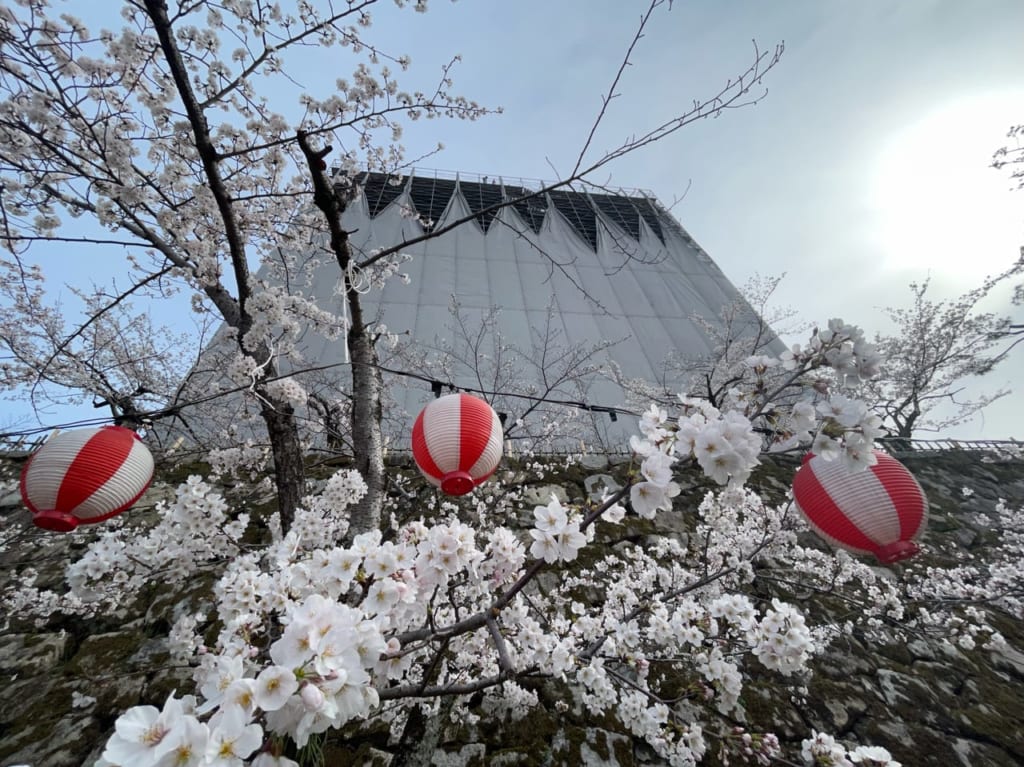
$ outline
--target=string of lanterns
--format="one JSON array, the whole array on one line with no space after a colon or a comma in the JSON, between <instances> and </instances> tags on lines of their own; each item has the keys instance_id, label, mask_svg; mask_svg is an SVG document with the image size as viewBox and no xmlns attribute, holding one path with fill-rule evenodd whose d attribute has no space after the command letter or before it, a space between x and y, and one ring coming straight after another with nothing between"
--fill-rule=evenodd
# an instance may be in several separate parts
<instances>
[{"instance_id":1,"label":"string of lanterns","mask_svg":"<svg viewBox=\"0 0 1024 767\"><path fill-rule=\"evenodd\" d=\"M885 565L915 556L928 521L928 501L918 482L905 467L889 455L876 450L876 464L863 471L851 471L842 462L808 454L793 480L794 505L823 540L856 553L873 555ZM154 458L134 431L119 425L57 433L32 455L21 472L20 493L37 527L65 533L80 525L100 522L124 511L136 503L153 479ZM470 394L458 393L437 398L421 410L412 429L412 452L418 468L427 481L448 495L465 495L486 481L495 471L503 455L503 432L500 417L486 401Z\"/></svg>"}]
</instances>

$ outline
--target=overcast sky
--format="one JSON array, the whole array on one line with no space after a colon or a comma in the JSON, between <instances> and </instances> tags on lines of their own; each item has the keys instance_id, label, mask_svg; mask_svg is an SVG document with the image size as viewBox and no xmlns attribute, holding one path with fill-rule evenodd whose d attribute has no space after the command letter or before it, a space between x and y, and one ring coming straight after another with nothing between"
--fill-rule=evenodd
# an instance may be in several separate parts
<instances>
[{"instance_id":1,"label":"overcast sky","mask_svg":"<svg viewBox=\"0 0 1024 767\"><path fill-rule=\"evenodd\" d=\"M613 184L652 190L666 205L683 196L672 212L737 285L756 274L785 275L778 298L812 322L840 316L872 332L887 329L880 308L909 302L908 283L931 277L933 296L953 296L1013 264L1024 241L1024 192L1012 193L1007 175L988 167L1010 124L1024 121L1024 4L1016 0L961 0L714 2L675 2L670 12L659 14L640 47L595 145L600 151L712 94L751 63L755 43L763 51L785 42L783 60L766 78L767 94L760 104L688 127L669 139L618 162L610 171ZM504 115L471 125L435 124L408 145L412 155L440 139L446 152L431 160L435 167L497 175L549 178L570 168L646 3L615 0L522 1L435 3L420 23L403 27L416 65L457 50L465 56L455 82L467 94L504 107ZM982 419L952 432L962 437L1024 437L1024 410L1008 396ZM1024 378L1024 352L985 382L982 388L997 389ZM988 308L1010 310L1007 292Z\"/></svg>"},{"instance_id":2,"label":"overcast sky","mask_svg":"<svg viewBox=\"0 0 1024 767\"><path fill-rule=\"evenodd\" d=\"M738 286L756 273L785 276L778 298L813 323L839 316L872 332L885 329L880 307L908 303L907 283L931 276L936 297L956 294L1013 263L1024 240L1024 192L1012 193L1006 174L987 168L1010 123L1024 122L1024 3L1019 0L793 0L675 1L670 11L659 13L639 48L594 146L598 152L685 110L693 100L708 97L751 64L755 43L763 51L785 41L783 60L765 79L767 94L758 105L694 125L615 164L600 181L652 191L672 212ZM447 149L424 163L429 167L499 176L550 179L571 167L647 3L634 0L432 0L427 15L385 7L374 11L376 37L393 53L413 56L413 79L426 84L453 53L463 54L452 91L504 109L504 114L473 123L421 122L407 126L404 141L412 158L442 140ZM991 408L986 418L954 432L959 437L1024 437L1024 411L1011 396ZM274 93L273 98L291 102L304 87L323 93L319 67L302 67L293 92ZM1024 349L1015 360L984 383L991 390L1024 378ZM340 51L337 76L346 76L351 65ZM1010 311L1007 295L989 307Z\"/></svg>"}]
</instances>

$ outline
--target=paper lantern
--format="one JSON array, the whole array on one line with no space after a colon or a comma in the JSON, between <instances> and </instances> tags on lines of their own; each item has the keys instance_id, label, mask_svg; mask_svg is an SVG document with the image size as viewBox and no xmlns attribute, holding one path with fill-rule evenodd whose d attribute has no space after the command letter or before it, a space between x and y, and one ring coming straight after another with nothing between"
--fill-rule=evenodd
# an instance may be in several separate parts
<instances>
[{"instance_id":1,"label":"paper lantern","mask_svg":"<svg viewBox=\"0 0 1024 767\"><path fill-rule=\"evenodd\" d=\"M133 431L117 425L57 433L30 457L21 474L20 488L23 501L31 512L35 526L66 533L82 523L95 523L109 518L131 507L144 492L152 480L154 468L153 456Z\"/></svg>"},{"instance_id":2,"label":"paper lantern","mask_svg":"<svg viewBox=\"0 0 1024 767\"><path fill-rule=\"evenodd\" d=\"M413 427L412 444L414 458L421 472L428 481L449 495L464 495L482 483L494 472L502 456L503 434L499 417L487 402L468 394L460 393L443 396L428 404L419 414Z\"/></svg>"},{"instance_id":3,"label":"paper lantern","mask_svg":"<svg viewBox=\"0 0 1024 767\"><path fill-rule=\"evenodd\" d=\"M793 489L797 507L820 536L835 545L854 552L872 554L885 565L914 556L920 550L916 542L927 526L928 504L925 494L912 474L899 462L885 453L874 451L878 462L864 471L850 471L840 459L828 461L821 457L808 455L794 478Z\"/></svg>"}]
</instances>

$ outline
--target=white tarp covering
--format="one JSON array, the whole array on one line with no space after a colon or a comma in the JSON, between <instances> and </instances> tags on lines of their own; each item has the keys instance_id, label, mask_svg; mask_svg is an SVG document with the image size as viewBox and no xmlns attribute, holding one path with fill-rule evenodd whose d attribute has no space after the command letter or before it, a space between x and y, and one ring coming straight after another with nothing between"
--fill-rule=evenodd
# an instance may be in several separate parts
<instances>
[{"instance_id":1,"label":"white tarp covering","mask_svg":"<svg viewBox=\"0 0 1024 767\"><path fill-rule=\"evenodd\" d=\"M410 280L390 279L382 289L372 288L362 297L366 317L381 321L398 339L397 349L381 343L382 363L389 368L413 373L429 380L400 376L388 379L392 398L389 423L399 448L417 411L433 397L430 380L487 393L496 409L510 416L508 426L532 407L533 400L489 394L546 396L601 407L624 407L628 398L611 373L615 367L621 376L641 379L673 392L686 384L677 372L667 380L663 364L668 356L695 360L712 354L714 344L695 316L719 327L721 311L741 298L736 289L677 222L649 197L601 194L599 205L586 192L562 193L555 204L552 197L538 198L520 206L502 208L493 219L475 219L443 235L402 249L411 258L399 268ZM514 196L521 187L468 181L470 192L452 193L454 180L414 175L394 185L369 176L365 194L350 203L342 219L357 258L419 237L425 229L409 212L431 219L435 229L480 210L486 199ZM626 415L613 424L608 414L577 409L576 417L618 447L635 431L635 419ZM299 344L304 360L311 365L328 365L346 360L344 337L331 342L311 332ZM336 292L341 273L333 260L325 259L310 289L323 306L334 306L341 314L341 298ZM340 389L347 390L348 370L342 366L330 375ZM537 232L523 216L531 211L544 219ZM381 193L398 196L381 207Z\"/></svg>"}]
</instances>

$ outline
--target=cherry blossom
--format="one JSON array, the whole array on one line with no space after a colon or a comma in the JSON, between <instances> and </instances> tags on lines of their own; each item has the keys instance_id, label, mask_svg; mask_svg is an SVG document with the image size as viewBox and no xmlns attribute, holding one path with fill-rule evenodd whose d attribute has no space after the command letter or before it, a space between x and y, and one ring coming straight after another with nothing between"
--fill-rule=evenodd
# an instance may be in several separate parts
<instances>
[{"instance_id":1,"label":"cherry blossom","mask_svg":"<svg viewBox=\"0 0 1024 767\"><path fill-rule=\"evenodd\" d=\"M250 723L249 717L241 707L229 707L220 711L211 721L209 739L207 745L205 764L211 767L241 767L244 759L251 755L261 744L263 737L263 730L258 724Z\"/></svg>"},{"instance_id":2,"label":"cherry blossom","mask_svg":"<svg viewBox=\"0 0 1024 767\"><path fill-rule=\"evenodd\" d=\"M165 703L163 709L159 710L152 706L138 706L128 710L115 722L115 733L108 742L102 756L112 765L151 767L161 762L166 755L176 753L183 745L190 751L191 735L195 734L187 728L186 719L195 719L185 714L182 702L172 694Z\"/></svg>"},{"instance_id":3,"label":"cherry blossom","mask_svg":"<svg viewBox=\"0 0 1024 767\"><path fill-rule=\"evenodd\" d=\"M299 684L292 670L286 667L274 665L264 668L255 679L254 701L259 708L267 712L278 710L285 704L298 689Z\"/></svg>"},{"instance_id":4,"label":"cherry blossom","mask_svg":"<svg viewBox=\"0 0 1024 767\"><path fill-rule=\"evenodd\" d=\"M535 507L536 526L529 532L534 541L530 550L533 556L548 562L571 561L575 559L578 551L586 544L586 538L580 531L578 522L570 520L557 498L553 497L549 505Z\"/></svg>"}]
</instances>

